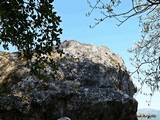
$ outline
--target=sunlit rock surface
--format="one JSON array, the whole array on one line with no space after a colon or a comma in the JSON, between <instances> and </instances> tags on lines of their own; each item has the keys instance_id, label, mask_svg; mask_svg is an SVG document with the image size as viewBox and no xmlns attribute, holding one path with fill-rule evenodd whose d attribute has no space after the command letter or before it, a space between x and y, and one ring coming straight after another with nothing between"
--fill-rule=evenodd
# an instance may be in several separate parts
<instances>
[{"instance_id":1,"label":"sunlit rock surface","mask_svg":"<svg viewBox=\"0 0 160 120\"><path fill-rule=\"evenodd\" d=\"M54 58L59 69L55 74L55 78L51 78L45 81L44 78L39 79L32 74L29 69L25 67L25 60L22 60L19 56L19 52L14 53L10 53L0 52L0 120L55 120L67 117L72 120L131 120L130 115L135 115L137 111L137 101L133 97L134 93L136 92L136 88L133 83L122 59L120 56L113 53L106 46L99 47L95 45L87 44L83 44L73 40L65 41L61 44L65 54L64 53L61 58L56 52L53 52L51 57ZM53 72L49 67L47 72Z\"/></svg>"}]
</instances>

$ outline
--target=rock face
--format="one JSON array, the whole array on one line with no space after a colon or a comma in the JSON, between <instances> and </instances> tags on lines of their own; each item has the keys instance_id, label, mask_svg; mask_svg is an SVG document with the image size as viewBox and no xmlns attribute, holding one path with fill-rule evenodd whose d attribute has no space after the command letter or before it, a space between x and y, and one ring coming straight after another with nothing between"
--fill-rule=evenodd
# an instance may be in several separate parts
<instances>
[{"instance_id":1,"label":"rock face","mask_svg":"<svg viewBox=\"0 0 160 120\"><path fill-rule=\"evenodd\" d=\"M137 101L133 97L134 93L136 92L136 88L132 82L132 81L121 57L111 52L108 48L104 46L100 47L93 45L87 44L83 44L73 40L69 41L65 41L62 43L62 47L65 53L62 57L59 57L57 53L53 52L51 57L54 58L59 69L57 71L54 78L50 78L49 80L39 79L31 74L30 70L24 66L25 62L20 60L17 53L8 53L0 52L0 120L55 120L60 119L83 120L131 120L130 115L135 115L137 111ZM48 68L48 73L52 70Z\"/></svg>"}]
</instances>

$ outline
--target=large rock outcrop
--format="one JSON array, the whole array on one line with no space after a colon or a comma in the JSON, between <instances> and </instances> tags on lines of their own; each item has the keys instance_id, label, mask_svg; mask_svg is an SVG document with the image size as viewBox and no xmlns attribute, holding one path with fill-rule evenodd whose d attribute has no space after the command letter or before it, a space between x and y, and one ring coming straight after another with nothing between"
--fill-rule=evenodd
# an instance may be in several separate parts
<instances>
[{"instance_id":1,"label":"large rock outcrop","mask_svg":"<svg viewBox=\"0 0 160 120\"><path fill-rule=\"evenodd\" d=\"M25 62L20 60L18 53L10 53L0 52L0 120L56 120L63 117L68 117L72 120L131 120L130 115L135 115L137 110L137 101L133 97L134 93L136 92L136 88L133 83L127 71L123 61L121 57L111 52L108 48L104 46L100 47L93 45L87 44L83 44L73 40L69 41L64 41L62 44L65 54L61 57L55 52L53 52L51 57L54 58L59 69L57 71L54 78L51 78L45 81L43 78L39 79L31 74L30 70L24 66ZM48 68L48 72L52 72L50 68Z\"/></svg>"}]
</instances>

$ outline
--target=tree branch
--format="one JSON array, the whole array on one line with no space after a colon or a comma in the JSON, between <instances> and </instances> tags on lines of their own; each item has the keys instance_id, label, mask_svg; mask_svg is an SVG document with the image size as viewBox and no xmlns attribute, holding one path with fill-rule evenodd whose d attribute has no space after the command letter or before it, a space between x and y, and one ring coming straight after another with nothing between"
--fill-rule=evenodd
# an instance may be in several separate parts
<instances>
[{"instance_id":1,"label":"tree branch","mask_svg":"<svg viewBox=\"0 0 160 120\"><path fill-rule=\"evenodd\" d=\"M153 4L160 4L160 0L154 0L154 2L150 0L146 0L150 3Z\"/></svg>"},{"instance_id":2,"label":"tree branch","mask_svg":"<svg viewBox=\"0 0 160 120\"><path fill-rule=\"evenodd\" d=\"M131 76L132 75L137 72L138 72L138 71L142 65L149 63L152 63L160 59L159 58L159 57L151 61L146 62L148 61L144 62L142 62L137 68L136 66L137 69L135 71L131 72Z\"/></svg>"},{"instance_id":3,"label":"tree branch","mask_svg":"<svg viewBox=\"0 0 160 120\"><path fill-rule=\"evenodd\" d=\"M150 4L147 3L135 6L134 3L134 1L132 0L132 8L129 10L125 12L118 14L113 12L112 8L111 11L107 11L106 13L102 11L101 10L101 14L102 14L105 16L99 19L95 18L96 22L97 21L92 27L90 24L90 28L93 28L103 21L108 18L114 18L120 22L120 23L116 25L120 26L121 25L126 21L132 17L145 12L149 10L151 11L148 12L147 14L151 13L158 5L159 4L160 4L160 0L159 1L159 2L153 2L150 0L149 1ZM91 8L92 8L90 12L88 12L87 16L90 16L95 9L99 9L104 10L108 9L108 8L106 4L104 4L101 0L97 0L96 4L93 7L91 4L89 1L90 0L87 0ZM121 20L117 17L122 17L126 19ZM100 3L103 5L100 7L98 7L99 2ZM139 8L142 8L143 6L144 8L138 11ZM115 6L112 5L108 5L108 6L113 7ZM150 9L153 7L151 6L156 6L151 10ZM108 15L106 14L107 12L108 14ZM134 14L133 12L134 10ZM131 13L133 14L130 14Z\"/></svg>"}]
</instances>

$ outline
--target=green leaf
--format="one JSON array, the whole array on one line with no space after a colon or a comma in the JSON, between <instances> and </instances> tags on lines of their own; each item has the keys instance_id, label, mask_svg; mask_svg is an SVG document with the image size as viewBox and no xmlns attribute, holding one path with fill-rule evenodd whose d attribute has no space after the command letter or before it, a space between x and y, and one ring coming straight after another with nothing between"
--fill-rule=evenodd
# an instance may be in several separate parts
<instances>
[{"instance_id":1,"label":"green leaf","mask_svg":"<svg viewBox=\"0 0 160 120\"><path fill-rule=\"evenodd\" d=\"M20 50L24 52L24 58L29 61L28 62L32 59L33 55L33 50L37 55L37 60L34 60L41 63L45 65L49 64L47 58L41 58L41 56L50 54L52 51L52 46L54 46L54 42L55 40L56 44L60 44L60 39L59 37L61 33L62 35L62 29L58 27L60 26L59 22L61 22L60 17L55 14L57 14L54 10L53 4L54 0L45 0L37 1L33 0L25 1L21 0L15 1L13 0L9 2L0 3L0 19L1 31L0 40L4 48L4 49L8 49L8 44L11 44L15 46ZM43 69L40 64L36 63L33 69L33 70L37 69L38 72L41 69ZM57 52L61 53L61 51L59 51L59 47L58 45Z\"/></svg>"}]
</instances>

